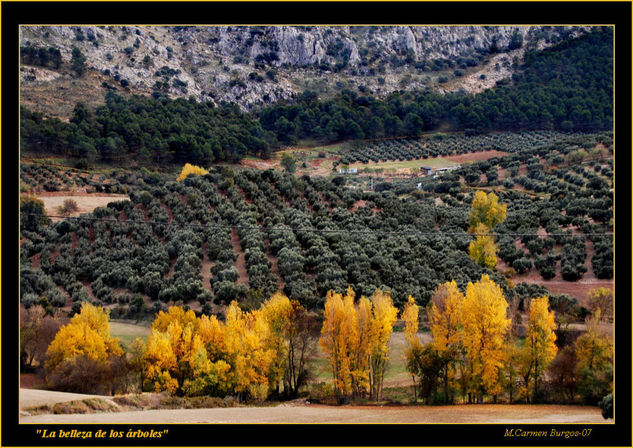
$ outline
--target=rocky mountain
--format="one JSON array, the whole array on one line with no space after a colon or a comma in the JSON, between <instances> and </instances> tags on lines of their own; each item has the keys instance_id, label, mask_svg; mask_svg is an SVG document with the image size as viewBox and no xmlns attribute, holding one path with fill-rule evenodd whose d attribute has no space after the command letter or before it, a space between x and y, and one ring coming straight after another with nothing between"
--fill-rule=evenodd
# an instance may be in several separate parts
<instances>
[{"instance_id":1,"label":"rocky mountain","mask_svg":"<svg viewBox=\"0 0 633 448\"><path fill-rule=\"evenodd\" d=\"M70 66L73 48L78 48L87 61L88 73L83 75L81 99L98 104L108 90L179 97L194 97L199 100L236 103L246 110L283 100L289 100L308 88L325 98L345 88L381 97L395 90L431 88L443 91L465 90L476 91L494 86L495 82L511 75L514 63L519 61L527 48L540 49L585 31L583 27L399 26L395 27L323 26L292 27L208 26L176 27L132 26L83 27L63 26L26 26L21 28L21 45L23 49L56 48L60 51L62 64L57 67L22 62L21 83L23 103L64 117L69 106L58 109L44 107L46 91L53 101L73 103L58 98L59 87L72 91L79 79ZM36 104L33 92L37 92L40 105Z\"/></svg>"}]
</instances>

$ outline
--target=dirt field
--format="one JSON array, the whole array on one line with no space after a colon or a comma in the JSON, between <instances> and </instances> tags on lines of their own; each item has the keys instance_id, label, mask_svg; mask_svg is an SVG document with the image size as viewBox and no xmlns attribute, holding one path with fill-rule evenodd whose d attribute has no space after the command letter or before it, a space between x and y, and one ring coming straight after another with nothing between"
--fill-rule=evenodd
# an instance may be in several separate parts
<instances>
[{"instance_id":1,"label":"dirt field","mask_svg":"<svg viewBox=\"0 0 633 448\"><path fill-rule=\"evenodd\" d=\"M443 406L387 406L383 407L361 406L287 405L280 405L276 407L254 407L162 410L85 414L55 415L40 415L21 417L20 423L182 423L605 423L599 407L548 405L465 405Z\"/></svg>"},{"instance_id":2,"label":"dirt field","mask_svg":"<svg viewBox=\"0 0 633 448\"><path fill-rule=\"evenodd\" d=\"M85 193L69 192L51 192L47 193L38 193L37 197L43 201L45 206L46 215L59 215L58 207L62 205L65 199L72 199L77 203L79 210L69 216L77 216L83 213L89 213L98 207L104 207L110 202L126 200L130 198L127 195L119 194ZM53 221L57 221L62 218L52 218Z\"/></svg>"}]
</instances>

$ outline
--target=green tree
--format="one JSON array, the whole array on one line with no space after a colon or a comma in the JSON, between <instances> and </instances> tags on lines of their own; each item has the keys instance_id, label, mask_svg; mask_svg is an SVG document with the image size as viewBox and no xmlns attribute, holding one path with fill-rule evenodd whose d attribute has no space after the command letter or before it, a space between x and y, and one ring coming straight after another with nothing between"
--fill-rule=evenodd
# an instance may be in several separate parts
<instances>
[{"instance_id":1,"label":"green tree","mask_svg":"<svg viewBox=\"0 0 633 448\"><path fill-rule=\"evenodd\" d=\"M296 169L296 160L294 156L288 153L284 153L281 160L281 164L287 172L292 173L294 173Z\"/></svg>"},{"instance_id":2,"label":"green tree","mask_svg":"<svg viewBox=\"0 0 633 448\"><path fill-rule=\"evenodd\" d=\"M77 47L73 47L72 51L71 66L77 77L82 77L86 70L86 63L85 65L86 58L82 53Z\"/></svg>"},{"instance_id":3,"label":"green tree","mask_svg":"<svg viewBox=\"0 0 633 448\"><path fill-rule=\"evenodd\" d=\"M50 224L50 220L46 215L43 201L33 196L23 196L20 200L20 221L22 230L37 231L39 230L41 226Z\"/></svg>"}]
</instances>

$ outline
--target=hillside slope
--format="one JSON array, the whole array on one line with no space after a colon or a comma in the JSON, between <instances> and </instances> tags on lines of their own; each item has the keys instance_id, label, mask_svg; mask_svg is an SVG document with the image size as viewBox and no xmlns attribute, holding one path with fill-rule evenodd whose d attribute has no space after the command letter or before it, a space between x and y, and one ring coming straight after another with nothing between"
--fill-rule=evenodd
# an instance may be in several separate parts
<instances>
[{"instance_id":1,"label":"hillside slope","mask_svg":"<svg viewBox=\"0 0 633 448\"><path fill-rule=\"evenodd\" d=\"M147 94L158 92L173 97L194 96L197 100L235 102L246 110L283 99L291 99L309 87L324 96L332 95L345 88L367 92L380 97L397 90L419 89L427 86L442 91L464 89L474 92L492 86L496 80L511 76L513 58L520 58L526 48L543 48L586 30L579 27L468 27L457 26L431 27L250 27L244 26L222 27L73 27L67 26L45 27L21 27L21 47L58 48L63 62L59 68L36 67L23 61L21 72L22 101L30 108L67 119L73 109L64 106L76 101L58 101L61 86L73 96L74 90L67 85L73 81L70 65L73 46L85 55L89 75L86 88L76 90L76 100L87 97L98 103L109 89ZM454 76L455 70L467 71L468 77Z\"/></svg>"}]
</instances>

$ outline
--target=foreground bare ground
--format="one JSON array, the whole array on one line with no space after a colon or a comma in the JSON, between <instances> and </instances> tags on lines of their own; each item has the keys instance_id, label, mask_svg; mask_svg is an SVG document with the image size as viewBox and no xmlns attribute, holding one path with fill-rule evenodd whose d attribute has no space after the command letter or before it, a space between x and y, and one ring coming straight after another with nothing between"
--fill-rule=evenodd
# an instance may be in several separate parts
<instances>
[{"instance_id":1,"label":"foreground bare ground","mask_svg":"<svg viewBox=\"0 0 633 448\"><path fill-rule=\"evenodd\" d=\"M67 402L75 400L81 400L91 398L110 398L105 396L82 394L32 389L20 388L20 409L25 408Z\"/></svg>"},{"instance_id":2,"label":"foreground bare ground","mask_svg":"<svg viewBox=\"0 0 633 448\"><path fill-rule=\"evenodd\" d=\"M127 195L119 194L88 193L68 192L55 192L51 193L38 193L37 197L44 202L45 210L47 215L59 215L58 207L62 205L65 199L72 199L77 203L78 211L71 214L71 216L78 216L79 214L92 212L96 207L104 207L109 203L129 199ZM53 221L59 220L62 218L53 218Z\"/></svg>"},{"instance_id":3,"label":"foreground bare ground","mask_svg":"<svg viewBox=\"0 0 633 448\"><path fill-rule=\"evenodd\" d=\"M225 408L201 409L156 410L110 413L58 415L39 415L20 418L21 423L602 423L606 422L602 417L598 407L546 405L490 405L418 406L395 406L381 407L359 406L344 406L338 407L319 405Z\"/></svg>"},{"instance_id":4,"label":"foreground bare ground","mask_svg":"<svg viewBox=\"0 0 633 448\"><path fill-rule=\"evenodd\" d=\"M20 417L21 423L605 423L599 408L586 406L542 405L498 405L410 406L334 406L295 404L290 403L271 407L253 407L194 409L176 409L60 415L46 414ZM99 396L67 393L39 390L20 389L20 407L23 408L89 398L110 398Z\"/></svg>"}]
</instances>

